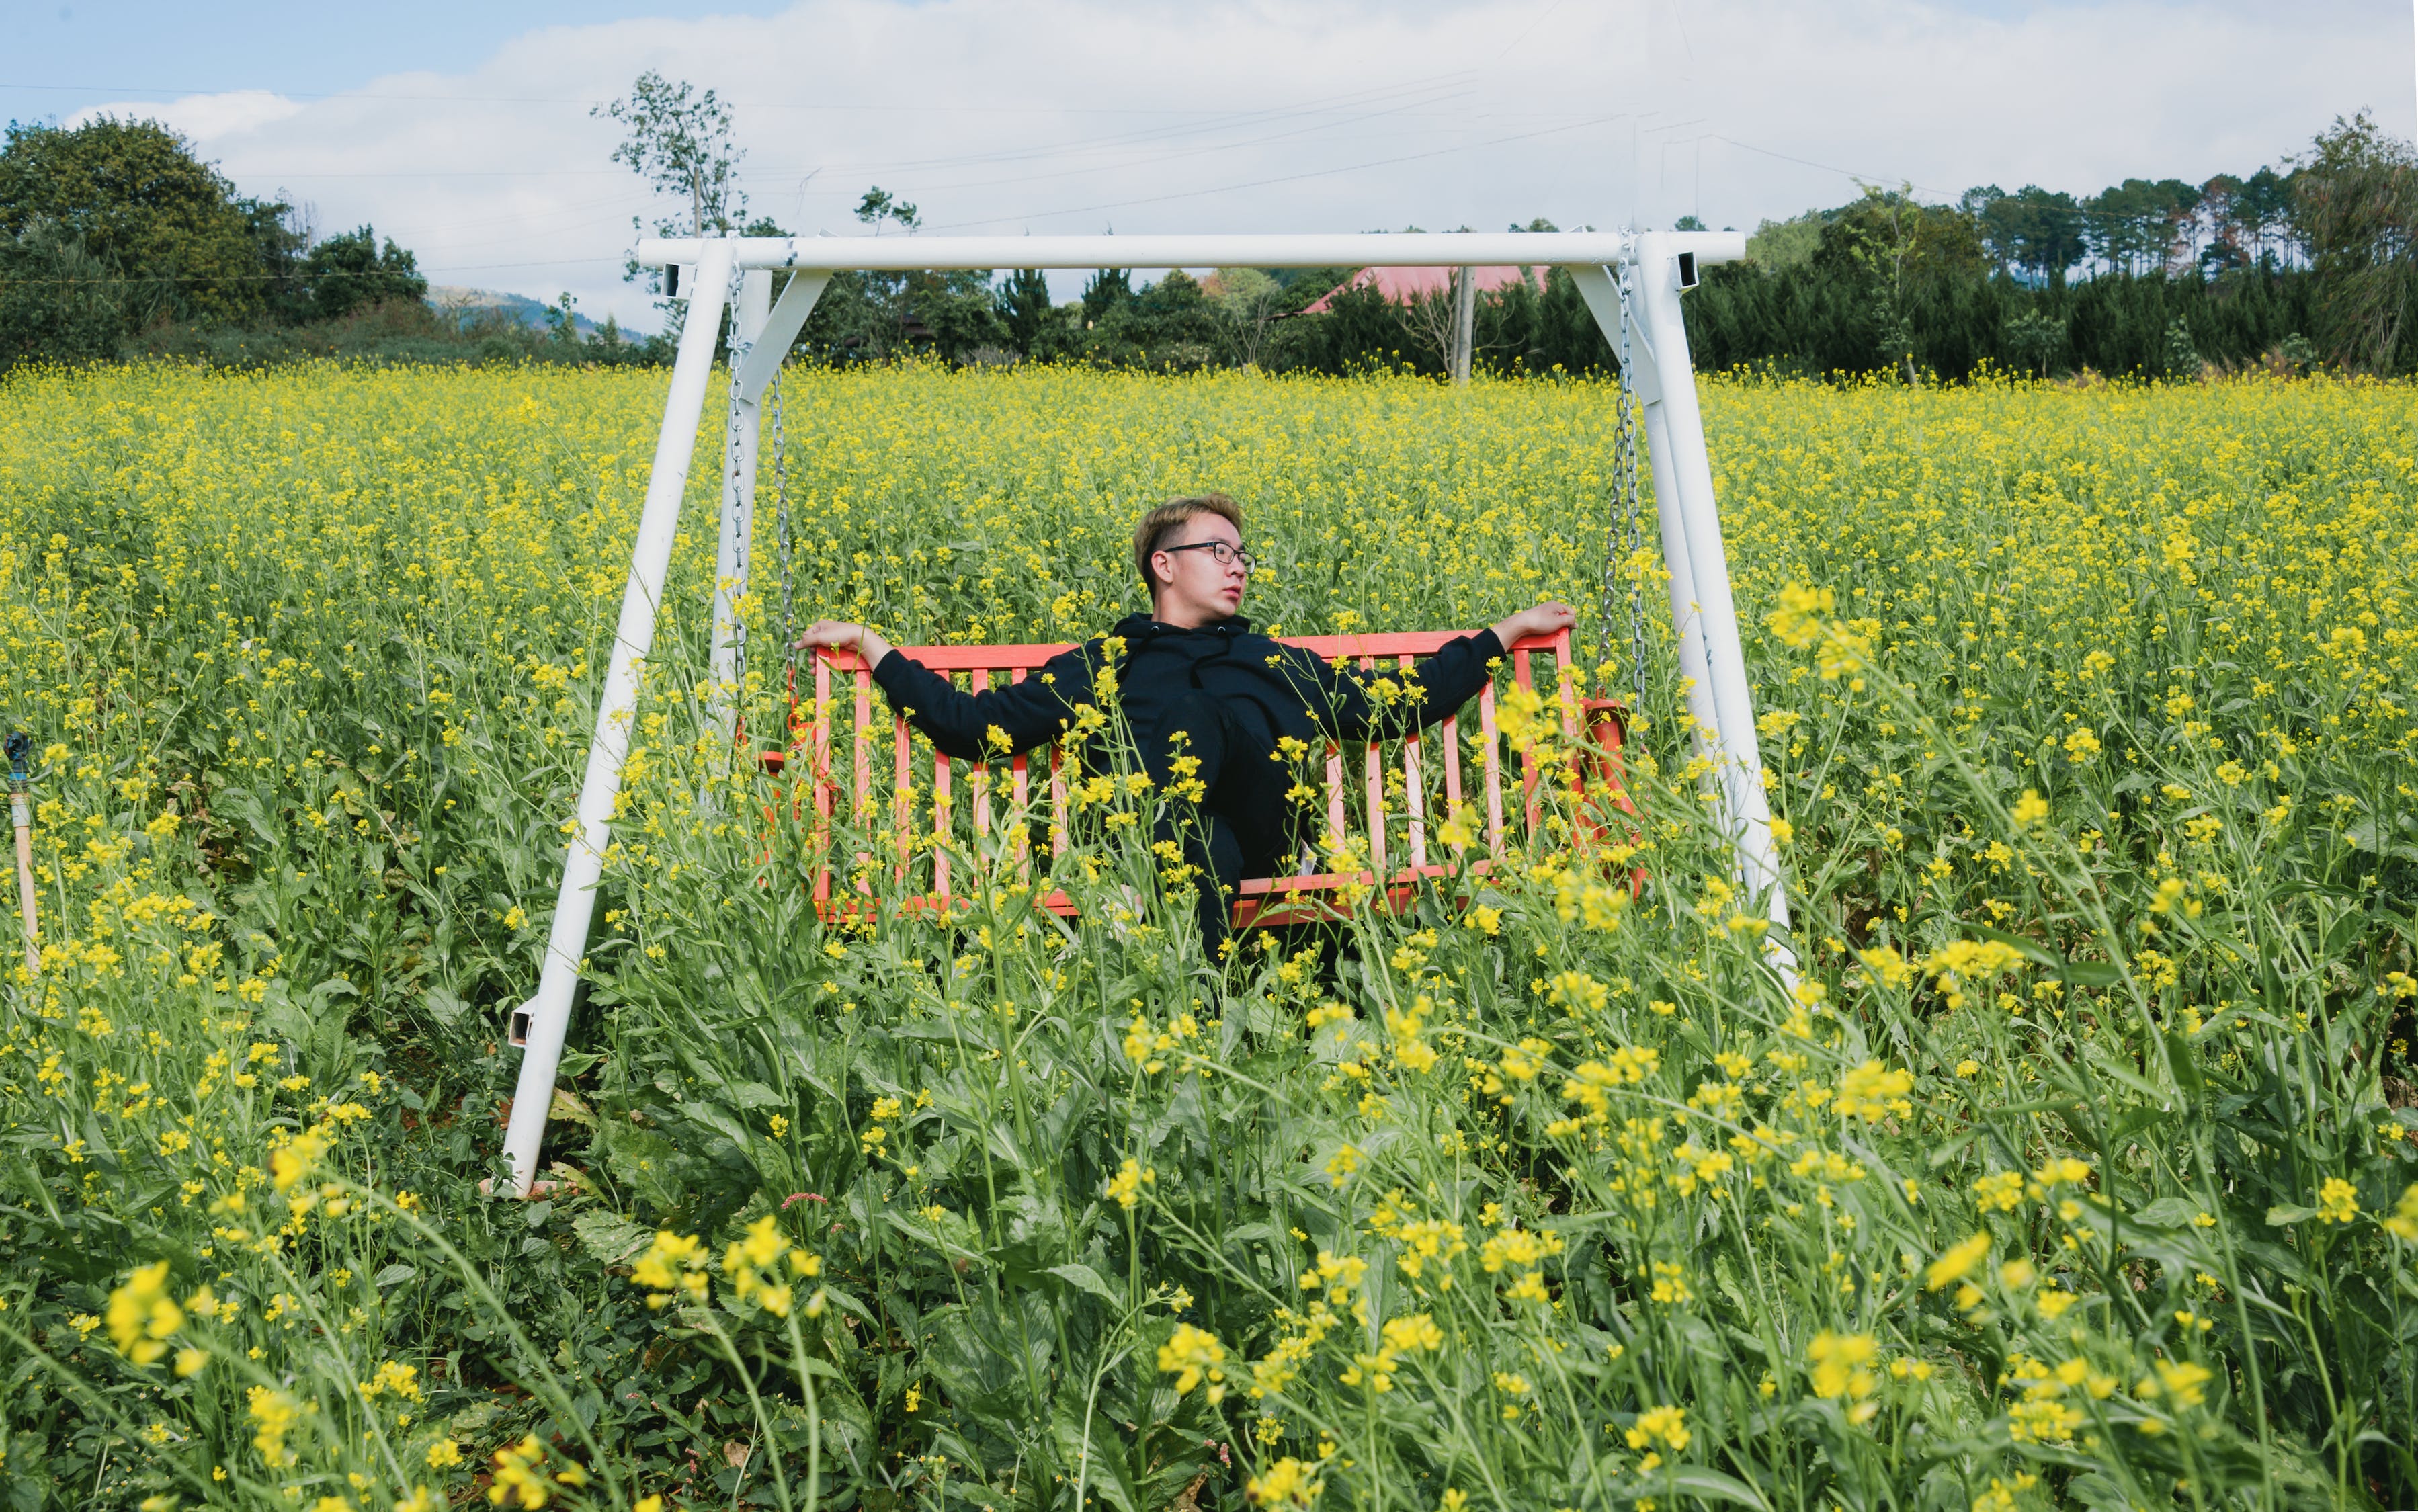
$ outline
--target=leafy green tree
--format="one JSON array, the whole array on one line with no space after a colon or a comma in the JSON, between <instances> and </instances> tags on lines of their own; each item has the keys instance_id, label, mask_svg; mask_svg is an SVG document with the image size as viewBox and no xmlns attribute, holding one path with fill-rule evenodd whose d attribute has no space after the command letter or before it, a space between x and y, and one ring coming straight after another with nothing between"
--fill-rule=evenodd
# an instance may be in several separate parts
<instances>
[{"instance_id":1,"label":"leafy green tree","mask_svg":"<svg viewBox=\"0 0 2418 1512\"><path fill-rule=\"evenodd\" d=\"M127 284L113 266L93 255L80 239L50 221L42 220L0 241L0 373L22 360L36 359L75 362L113 357L123 335L134 323L124 304L129 293L138 290L154 301L163 296L160 284Z\"/></svg>"},{"instance_id":2,"label":"leafy green tree","mask_svg":"<svg viewBox=\"0 0 2418 1512\"><path fill-rule=\"evenodd\" d=\"M1747 260L1768 273L1778 273L1810 261L1820 248L1822 229L1826 221L1826 212L1810 211L1784 221L1763 220L1748 239Z\"/></svg>"},{"instance_id":3,"label":"leafy green tree","mask_svg":"<svg viewBox=\"0 0 2418 1512\"><path fill-rule=\"evenodd\" d=\"M1131 301L1134 297L1130 283L1130 269L1100 268L1087 282L1081 295L1083 317L1087 327L1095 326L1112 311Z\"/></svg>"},{"instance_id":4,"label":"leafy green tree","mask_svg":"<svg viewBox=\"0 0 2418 1512\"><path fill-rule=\"evenodd\" d=\"M2165 267L2174 261L2178 246L2184 243L2198 206L2199 190L2181 180L2128 178L2082 202L2088 250L2110 271L2139 273Z\"/></svg>"},{"instance_id":5,"label":"leafy green tree","mask_svg":"<svg viewBox=\"0 0 2418 1512\"><path fill-rule=\"evenodd\" d=\"M2171 378L2185 378L2196 376L2201 369L2202 359L2184 319L2179 316L2169 323L2165 332L2163 358L2163 368L2165 375Z\"/></svg>"},{"instance_id":6,"label":"leafy green tree","mask_svg":"<svg viewBox=\"0 0 2418 1512\"><path fill-rule=\"evenodd\" d=\"M828 360L885 359L904 353L929 352L954 359L1010 342L989 270L852 270L834 274L803 332L800 345ZM877 186L867 190L855 210L856 218L880 235L886 227L911 233L923 224L919 207Z\"/></svg>"},{"instance_id":7,"label":"leafy green tree","mask_svg":"<svg viewBox=\"0 0 2418 1512\"><path fill-rule=\"evenodd\" d=\"M2279 175L2273 167L2263 166L2242 181L2233 198L2233 217L2249 247L2253 266L2268 267L2298 261L2302 253L2293 222L2296 193L2295 174Z\"/></svg>"},{"instance_id":8,"label":"leafy green tree","mask_svg":"<svg viewBox=\"0 0 2418 1512\"><path fill-rule=\"evenodd\" d=\"M878 186L868 188L854 212L855 218L880 235L885 224L895 225L901 231L911 234L922 228L922 218L917 206L902 200Z\"/></svg>"},{"instance_id":9,"label":"leafy green tree","mask_svg":"<svg viewBox=\"0 0 2418 1512\"><path fill-rule=\"evenodd\" d=\"M1226 344L1222 312L1192 276L1179 268L1134 294L1124 305L1112 308L1099 326L1108 340L1131 344L1137 360L1152 367L1195 369L1217 362Z\"/></svg>"},{"instance_id":10,"label":"leafy green tree","mask_svg":"<svg viewBox=\"0 0 2418 1512\"><path fill-rule=\"evenodd\" d=\"M2301 160L2295 206L2319 284L2322 343L2336 361L2380 374L2393 370L2418 267L2418 156L2407 143L2387 135L2364 110L2349 122L2338 118Z\"/></svg>"},{"instance_id":11,"label":"leafy green tree","mask_svg":"<svg viewBox=\"0 0 2418 1512\"><path fill-rule=\"evenodd\" d=\"M159 123L104 117L73 129L10 123L0 149L0 237L16 237L39 225L79 244L96 264L125 283L154 284L166 298L159 306L178 314L207 319L254 318L268 312L270 277L262 261L262 221L276 227L285 208L239 199L227 180L195 157L188 142ZM144 307L144 302L123 296L115 301L122 313Z\"/></svg>"},{"instance_id":12,"label":"leafy green tree","mask_svg":"<svg viewBox=\"0 0 2418 1512\"><path fill-rule=\"evenodd\" d=\"M1040 269L1025 268L1011 272L999 293L999 305L1008 344L1020 355L1036 359L1055 355L1056 339L1065 322L1051 301L1046 275Z\"/></svg>"},{"instance_id":13,"label":"leafy green tree","mask_svg":"<svg viewBox=\"0 0 2418 1512\"><path fill-rule=\"evenodd\" d=\"M2065 343L2065 329L2062 322L2038 310L2021 310L2004 326L2004 344L2016 367L2036 376L2045 377Z\"/></svg>"},{"instance_id":14,"label":"leafy green tree","mask_svg":"<svg viewBox=\"0 0 2418 1512\"><path fill-rule=\"evenodd\" d=\"M1835 212L1824 229L1822 243L1810 266L1857 289L1863 308L1861 325L1874 355L1911 383L1930 365L1924 332L1934 322L1921 318L1963 287L1981 283L1987 261L1972 217L1954 207L1919 204L1908 188L1886 191L1868 185L1859 200Z\"/></svg>"},{"instance_id":15,"label":"leafy green tree","mask_svg":"<svg viewBox=\"0 0 2418 1512\"><path fill-rule=\"evenodd\" d=\"M360 309L393 302L418 302L425 298L428 281L418 272L415 255L388 237L381 248L372 226L364 224L354 231L328 237L311 247L300 270L308 290L311 313L318 319L340 318Z\"/></svg>"},{"instance_id":16,"label":"leafy green tree","mask_svg":"<svg viewBox=\"0 0 2418 1512\"><path fill-rule=\"evenodd\" d=\"M687 202L686 221L675 214L656 220L657 235L698 237L727 232L744 216L745 194L737 185L737 168L745 152L735 145L731 108L710 88L698 95L685 80L675 84L654 69L640 73L629 97L591 109L590 115L621 123L627 133L609 157L638 174L655 192ZM625 267L625 279L660 289L662 270L641 267L633 258ZM633 216L633 229L643 228L643 218Z\"/></svg>"},{"instance_id":17,"label":"leafy green tree","mask_svg":"<svg viewBox=\"0 0 2418 1512\"><path fill-rule=\"evenodd\" d=\"M2067 270L2085 254L2081 208L2071 194L2027 185L2011 195L1991 185L1968 190L1959 202L1962 209L1974 218L1978 236L1998 271L2017 274L2039 285L2061 282Z\"/></svg>"}]
</instances>

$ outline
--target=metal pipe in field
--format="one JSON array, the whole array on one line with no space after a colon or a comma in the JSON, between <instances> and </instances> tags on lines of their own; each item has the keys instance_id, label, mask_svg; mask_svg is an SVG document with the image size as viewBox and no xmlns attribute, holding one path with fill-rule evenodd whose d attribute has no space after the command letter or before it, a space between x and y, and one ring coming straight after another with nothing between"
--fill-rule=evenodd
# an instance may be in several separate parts
<instances>
[{"instance_id":1,"label":"metal pipe in field","mask_svg":"<svg viewBox=\"0 0 2418 1512\"><path fill-rule=\"evenodd\" d=\"M21 910L23 931L25 967L29 976L39 974L39 958L37 893L32 859L28 762L30 741L23 732L13 732L7 738L6 748L10 765L10 789Z\"/></svg>"}]
</instances>

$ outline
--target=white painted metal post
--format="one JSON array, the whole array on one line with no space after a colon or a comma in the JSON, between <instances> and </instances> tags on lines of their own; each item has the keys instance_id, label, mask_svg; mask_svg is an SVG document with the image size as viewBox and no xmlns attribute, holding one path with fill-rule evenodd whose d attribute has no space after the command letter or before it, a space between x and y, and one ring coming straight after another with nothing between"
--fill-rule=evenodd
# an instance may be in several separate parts
<instances>
[{"instance_id":1,"label":"white painted metal post","mask_svg":"<svg viewBox=\"0 0 2418 1512\"><path fill-rule=\"evenodd\" d=\"M736 332L728 353L732 380L728 425L725 440L713 609L711 707L727 738L735 734L746 628L738 616L737 603L749 591L753 521L760 427L760 395L744 393L735 376L765 325L770 311L772 273L766 268L742 272L736 312Z\"/></svg>"},{"instance_id":2,"label":"white painted metal post","mask_svg":"<svg viewBox=\"0 0 2418 1512\"><path fill-rule=\"evenodd\" d=\"M540 1144L550 1107L562 1042L586 947L646 657L650 651L709 382L734 255L729 242L709 240L701 248L620 610L542 972L536 995L514 1015L515 1041L526 1045L505 1141L515 1190L526 1197L536 1176Z\"/></svg>"},{"instance_id":3,"label":"white painted metal post","mask_svg":"<svg viewBox=\"0 0 2418 1512\"><path fill-rule=\"evenodd\" d=\"M1774 928L1766 940L1766 958L1793 990L1798 958L1788 936L1789 915L1773 839L1753 710L1681 308L1681 256L1661 234L1647 233L1635 238L1632 294L1656 361L1659 395L1647 405L1649 446L1659 431L1663 444L1652 448L1659 508L1667 492L1679 515L1710 682L1727 817L1735 842L1741 884L1749 898L1765 907Z\"/></svg>"}]
</instances>

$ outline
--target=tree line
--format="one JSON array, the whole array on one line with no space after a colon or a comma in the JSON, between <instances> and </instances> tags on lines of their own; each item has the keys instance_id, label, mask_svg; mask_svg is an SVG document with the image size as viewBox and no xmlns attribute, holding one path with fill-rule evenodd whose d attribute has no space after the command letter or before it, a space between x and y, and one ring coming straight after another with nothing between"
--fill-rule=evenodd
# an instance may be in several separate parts
<instances>
[{"instance_id":1,"label":"tree line","mask_svg":"<svg viewBox=\"0 0 2418 1512\"><path fill-rule=\"evenodd\" d=\"M1757 227L1743 263L1709 268L1684 304L1696 365L1820 375L1890 373L1905 381L1960 381L1986 372L2187 376L2207 367L2303 369L2320 363L2390 375L2418 369L2418 323L2406 319L2418 273L2418 156L2363 114L2337 123L2284 165L2202 182L2130 179L2092 195L1982 186L1944 206L1876 187L1840 206ZM403 360L668 361L671 334L633 340L613 326L582 339L565 295L541 333L431 311L413 253L367 227L319 237L289 204L245 197L157 122L100 119L74 129L10 124L0 150L0 369L24 359L72 361L156 354L245 363L322 353ZM1144 283L1122 267L1096 270L1075 300L1056 301L1039 269L837 274L797 342L800 360L847 364L922 357L967 363L1058 362L1181 371L1241 365L1272 372L1445 374L1449 363L1447 294L1394 303L1340 268L1172 272ZM627 99L597 110L628 131L614 155L668 200L657 233L787 235L772 219L747 216L727 103L649 72ZM1506 374L1603 372L1614 357L1567 273L1545 269L1477 298L1477 365ZM879 187L865 191L854 214L870 234L913 236L923 225L919 207ZM632 266L629 274L660 295L659 273ZM673 331L684 305L662 300Z\"/></svg>"},{"instance_id":2,"label":"tree line","mask_svg":"<svg viewBox=\"0 0 2418 1512\"><path fill-rule=\"evenodd\" d=\"M290 204L239 195L177 135L155 122L101 118L72 130L10 122L0 144L0 367L29 355L68 361L120 356L130 341L175 325L272 331L336 321L379 306L416 304L427 292L411 253L366 226L316 237Z\"/></svg>"}]
</instances>

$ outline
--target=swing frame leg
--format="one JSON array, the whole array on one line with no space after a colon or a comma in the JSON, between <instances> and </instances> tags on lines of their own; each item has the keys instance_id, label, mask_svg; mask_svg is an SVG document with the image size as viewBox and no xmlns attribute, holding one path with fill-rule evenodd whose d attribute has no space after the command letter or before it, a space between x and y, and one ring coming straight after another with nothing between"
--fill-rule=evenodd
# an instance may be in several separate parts
<instances>
[{"instance_id":1,"label":"swing frame leg","mask_svg":"<svg viewBox=\"0 0 2418 1512\"><path fill-rule=\"evenodd\" d=\"M1773 927L1764 939L1765 961L1792 994L1798 985L1798 965L1773 835L1754 715L1680 300L1696 281L1695 255L1681 239L1646 232L1631 239L1630 263L1617 272L1601 267L1572 267L1573 278L1614 350L1620 351L1625 323L1636 372L1623 374L1641 399L1681 668L1698 750L1713 759L1739 883L1746 897L1764 909Z\"/></svg>"},{"instance_id":2,"label":"swing frame leg","mask_svg":"<svg viewBox=\"0 0 2418 1512\"><path fill-rule=\"evenodd\" d=\"M540 1145L551 1105L563 1039L586 949L637 700L642 666L651 644L711 375L735 250L726 241L708 241L701 250L617 626L536 995L513 1015L513 1040L525 1046L504 1142L515 1195L527 1197L536 1177Z\"/></svg>"},{"instance_id":3,"label":"swing frame leg","mask_svg":"<svg viewBox=\"0 0 2418 1512\"><path fill-rule=\"evenodd\" d=\"M630 739L643 666L651 644L714 362L714 354L738 253L736 237L702 241L620 610L537 992L512 1015L509 1039L524 1050L504 1142L515 1196L528 1197L535 1184L543 1129L549 1117L564 1035L583 963ZM735 392L751 408L780 366L830 277L819 272L793 276L748 344L736 351ZM728 645L736 666L735 603L747 588L745 542L738 542L728 557L736 571L716 585L716 680L722 681L721 650ZM724 541L727 543L746 522L728 475L725 479ZM744 487L752 499L754 446L749 445ZM769 292L769 271L758 288Z\"/></svg>"}]
</instances>

